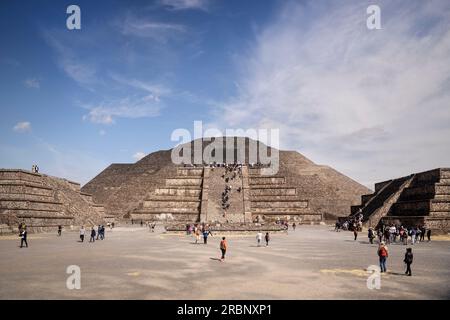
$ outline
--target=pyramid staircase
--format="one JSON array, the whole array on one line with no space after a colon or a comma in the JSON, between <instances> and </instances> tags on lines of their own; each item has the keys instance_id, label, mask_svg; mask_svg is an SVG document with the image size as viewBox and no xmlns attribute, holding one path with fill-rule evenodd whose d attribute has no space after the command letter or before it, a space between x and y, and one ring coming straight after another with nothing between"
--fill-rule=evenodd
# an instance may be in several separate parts
<instances>
[{"instance_id":1,"label":"pyramid staircase","mask_svg":"<svg viewBox=\"0 0 450 320\"><path fill-rule=\"evenodd\" d=\"M426 225L428 228L436 230L448 230L450 227L450 168L440 168L433 170L414 174L409 176L382 182L375 185L375 190L374 194L362 196L362 204L359 206L353 206L351 210L353 215L357 214L360 209L363 216L363 223L367 226L375 227L381 222L387 224L395 223L407 226Z\"/></svg>"}]
</instances>

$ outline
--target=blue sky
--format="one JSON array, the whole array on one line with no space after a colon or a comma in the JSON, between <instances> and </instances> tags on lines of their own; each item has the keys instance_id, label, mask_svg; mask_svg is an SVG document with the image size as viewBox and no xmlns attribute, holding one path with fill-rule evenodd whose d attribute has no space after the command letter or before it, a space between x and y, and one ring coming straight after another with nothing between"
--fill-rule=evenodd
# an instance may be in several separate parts
<instances>
[{"instance_id":1,"label":"blue sky","mask_svg":"<svg viewBox=\"0 0 450 320\"><path fill-rule=\"evenodd\" d=\"M5 1L0 2L0 167L29 169L36 162L44 172L86 183L110 163L133 162L144 154L173 147L170 135L177 127L192 130L194 120L202 120L206 126L220 128L280 128L281 148L296 150L318 163L329 165L368 186L377 181L450 164L450 101L449 97L450 53L450 6L448 1L380 1L382 30L368 30L366 25L368 1L245 1L181 0L133 1ZM66 7L76 3L81 9L81 30L67 30L66 25Z\"/></svg>"}]
</instances>

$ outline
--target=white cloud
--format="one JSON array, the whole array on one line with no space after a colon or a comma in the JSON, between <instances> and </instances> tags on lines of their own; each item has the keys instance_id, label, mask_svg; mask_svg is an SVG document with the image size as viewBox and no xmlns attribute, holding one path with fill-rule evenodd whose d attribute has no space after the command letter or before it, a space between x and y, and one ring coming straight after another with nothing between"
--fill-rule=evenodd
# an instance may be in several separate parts
<instances>
[{"instance_id":1,"label":"white cloud","mask_svg":"<svg viewBox=\"0 0 450 320\"><path fill-rule=\"evenodd\" d=\"M40 88L40 84L39 80L38 80L34 78L29 78L24 81L25 86L29 88L33 88L38 89Z\"/></svg>"},{"instance_id":2,"label":"white cloud","mask_svg":"<svg viewBox=\"0 0 450 320\"><path fill-rule=\"evenodd\" d=\"M13 128L14 131L20 133L30 132L31 130L31 123L26 121L24 122L18 122Z\"/></svg>"},{"instance_id":3,"label":"white cloud","mask_svg":"<svg viewBox=\"0 0 450 320\"><path fill-rule=\"evenodd\" d=\"M96 105L84 105L83 107L89 110L88 114L83 116L83 120L88 120L94 123L105 124L109 125L115 123L115 118L127 118L131 119L155 117L160 115L160 110L164 107L161 98L171 94L171 90L163 85L155 84L133 79L127 79L114 74L110 77L122 86L126 86L136 90L136 94L121 98L111 99L100 103ZM131 90L127 88L126 91L128 92Z\"/></svg>"},{"instance_id":4,"label":"white cloud","mask_svg":"<svg viewBox=\"0 0 450 320\"><path fill-rule=\"evenodd\" d=\"M122 25L121 30L122 34L128 36L132 36L144 38L151 38L159 42L165 43L180 36L182 34L186 32L186 27L183 25L171 23L158 22L152 20L144 19L129 15L127 16Z\"/></svg>"},{"instance_id":5,"label":"white cloud","mask_svg":"<svg viewBox=\"0 0 450 320\"><path fill-rule=\"evenodd\" d=\"M180 10L195 9L200 10L207 11L209 4L209 0L162 0L160 1L161 5L173 10Z\"/></svg>"},{"instance_id":6,"label":"white cloud","mask_svg":"<svg viewBox=\"0 0 450 320\"><path fill-rule=\"evenodd\" d=\"M136 160L134 161L138 161L145 157L147 155L143 152L139 151L140 152L136 152L133 156L133 158Z\"/></svg>"},{"instance_id":7,"label":"white cloud","mask_svg":"<svg viewBox=\"0 0 450 320\"><path fill-rule=\"evenodd\" d=\"M127 97L122 99L104 102L97 106L91 107L85 107L90 110L88 114L83 116L83 120L88 120L94 123L107 124L111 124L115 123L115 118L127 118L134 119L148 117L155 117L159 115L161 107L155 100L154 96L149 95L142 97Z\"/></svg>"},{"instance_id":8,"label":"white cloud","mask_svg":"<svg viewBox=\"0 0 450 320\"><path fill-rule=\"evenodd\" d=\"M280 12L277 19L258 35L252 48L243 54L236 66L242 70L237 95L220 108L216 122L225 127L280 128L281 147L298 150L317 162L330 165L367 185L377 181L449 164L450 154L450 44L450 31L447 24L450 19L450 5L446 1L401 3L381 2L382 18L382 30L367 30L366 25L366 4L357 1L332 6L314 1L306 4L288 3Z\"/></svg>"}]
</instances>

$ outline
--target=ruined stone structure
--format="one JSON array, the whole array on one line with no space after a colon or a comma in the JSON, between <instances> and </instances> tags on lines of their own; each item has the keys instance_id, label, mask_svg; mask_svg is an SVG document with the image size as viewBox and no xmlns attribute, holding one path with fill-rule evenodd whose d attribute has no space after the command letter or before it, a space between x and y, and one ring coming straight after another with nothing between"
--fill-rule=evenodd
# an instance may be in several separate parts
<instances>
[{"instance_id":1,"label":"ruined stone structure","mask_svg":"<svg viewBox=\"0 0 450 320\"><path fill-rule=\"evenodd\" d=\"M102 221L104 210L103 206L95 204L91 195L81 192L80 188L80 184L67 180L22 170L0 169L0 232L5 233L16 232L19 223L24 222L27 226L28 232L34 232L56 230L59 225L66 226L86 224L96 224Z\"/></svg>"},{"instance_id":2,"label":"ruined stone structure","mask_svg":"<svg viewBox=\"0 0 450 320\"><path fill-rule=\"evenodd\" d=\"M450 230L450 168L439 168L434 170L413 174L408 176L382 182L375 184L375 193L361 196L361 205L351 207L351 215L355 215L359 212L363 214L363 223L369 227L375 227L381 222L387 224L393 223L408 226L424 225L430 229L444 231Z\"/></svg>"},{"instance_id":3,"label":"ruined stone structure","mask_svg":"<svg viewBox=\"0 0 450 320\"><path fill-rule=\"evenodd\" d=\"M192 167L172 164L171 149L152 153L134 164L112 164L82 188L82 191L93 195L94 201L105 204L107 214L136 220L194 222L199 221L234 222L238 223L255 221L294 220L301 223L316 223L328 218L333 219L338 216L347 216L349 206L356 204L360 196L369 192L370 190L329 167L317 165L297 152L291 151L279 151L280 164L278 173L271 176L263 175L260 169L250 168L247 152L241 174L227 182L222 178L225 168L212 168L206 163ZM230 206L225 213L221 205L221 194L228 183L232 188L229 201ZM233 159L227 159L228 164L236 161L238 152L237 148L238 144L237 139L232 137L233 142L231 146L227 144L226 148L232 149ZM201 140L202 151L210 145L211 141ZM245 138L245 148L248 149L250 139ZM264 144L257 142L259 147ZM224 155L228 149L223 149ZM269 154L273 150L269 147Z\"/></svg>"}]
</instances>

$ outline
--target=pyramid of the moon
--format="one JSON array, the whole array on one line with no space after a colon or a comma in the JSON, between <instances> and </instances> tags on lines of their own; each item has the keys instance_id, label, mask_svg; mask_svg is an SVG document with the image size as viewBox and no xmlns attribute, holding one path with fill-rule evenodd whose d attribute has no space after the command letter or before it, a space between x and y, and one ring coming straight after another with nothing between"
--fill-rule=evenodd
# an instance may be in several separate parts
<instances>
[{"instance_id":1,"label":"pyramid of the moon","mask_svg":"<svg viewBox=\"0 0 450 320\"><path fill-rule=\"evenodd\" d=\"M293 220L303 223L318 222L338 216L347 216L350 206L358 204L361 195L369 193L369 189L346 176L327 166L317 165L296 151L279 151L279 169L274 175L267 175L259 164L260 158L253 159L249 155L249 146L257 144L258 150L268 150L266 154L273 155L278 151L248 138L226 137L223 149L210 147L223 138L198 140L176 147L182 149L190 145L194 151L196 142L202 151L219 158L223 154L224 164L238 162L243 164L240 170L232 172L221 166L211 166L211 160L194 165L183 163L174 164L171 157L173 149L153 152L134 164L112 164L81 188L83 192L92 194L95 202L104 204L106 215L111 215L145 221L166 220L185 222L208 221L248 222L256 221ZM230 188L227 199L228 207L223 208L223 195L226 187ZM193 150L190 159L195 160ZM185 155L183 149L180 154Z\"/></svg>"}]
</instances>

